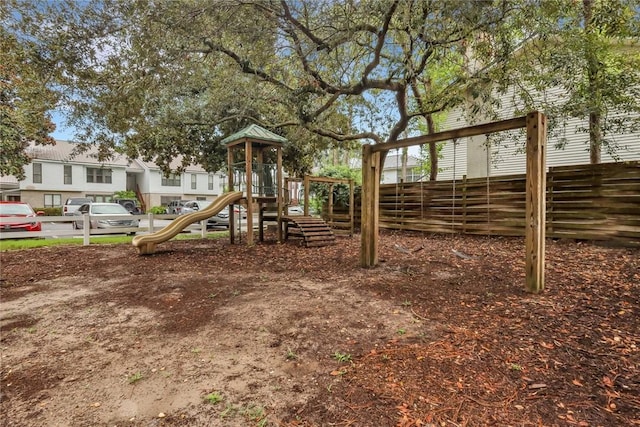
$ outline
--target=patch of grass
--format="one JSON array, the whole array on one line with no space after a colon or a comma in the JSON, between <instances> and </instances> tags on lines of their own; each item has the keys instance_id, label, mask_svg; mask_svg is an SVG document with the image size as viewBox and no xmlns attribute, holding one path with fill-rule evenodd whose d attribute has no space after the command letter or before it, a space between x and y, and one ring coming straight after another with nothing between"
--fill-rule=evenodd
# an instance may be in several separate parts
<instances>
[{"instance_id":1,"label":"patch of grass","mask_svg":"<svg viewBox=\"0 0 640 427\"><path fill-rule=\"evenodd\" d=\"M262 406L255 405L251 405L241 410L241 414L251 421L256 421L258 427L263 427L267 425L266 413Z\"/></svg>"},{"instance_id":2,"label":"patch of grass","mask_svg":"<svg viewBox=\"0 0 640 427\"><path fill-rule=\"evenodd\" d=\"M397 330L397 332L399 335L403 335L406 334L406 330L403 328L401 328Z\"/></svg>"},{"instance_id":3,"label":"patch of grass","mask_svg":"<svg viewBox=\"0 0 640 427\"><path fill-rule=\"evenodd\" d=\"M412 306L412 302L408 300L406 300L401 303L401 305L404 307L408 307Z\"/></svg>"},{"instance_id":4,"label":"patch of grass","mask_svg":"<svg viewBox=\"0 0 640 427\"><path fill-rule=\"evenodd\" d=\"M216 404L222 401L223 399L222 395L221 395L217 392L213 392L208 394L204 397L205 402L209 403L210 404Z\"/></svg>"},{"instance_id":5,"label":"patch of grass","mask_svg":"<svg viewBox=\"0 0 640 427\"><path fill-rule=\"evenodd\" d=\"M333 358L340 362L350 362L351 360L351 355L347 353L343 353L338 351L335 351L333 355Z\"/></svg>"},{"instance_id":6,"label":"patch of grass","mask_svg":"<svg viewBox=\"0 0 640 427\"><path fill-rule=\"evenodd\" d=\"M192 352L190 353L199 354L201 350L198 348L192 348L191 351Z\"/></svg>"},{"instance_id":7,"label":"patch of grass","mask_svg":"<svg viewBox=\"0 0 640 427\"><path fill-rule=\"evenodd\" d=\"M522 366L516 363L510 363L509 365L509 369L515 371L522 371Z\"/></svg>"},{"instance_id":8,"label":"patch of grass","mask_svg":"<svg viewBox=\"0 0 640 427\"><path fill-rule=\"evenodd\" d=\"M141 372L137 372L132 375L128 377L128 380L129 384L134 384L139 381L143 378L143 376Z\"/></svg>"},{"instance_id":9,"label":"patch of grass","mask_svg":"<svg viewBox=\"0 0 640 427\"><path fill-rule=\"evenodd\" d=\"M20 250L44 247L67 245L82 245L84 240L80 237L67 237L63 238L36 238L14 239L4 239L0 240L0 251ZM90 239L90 244L131 244L132 236L92 236ZM201 235L193 233L181 233L173 239L176 240L194 240L201 239ZM213 232L206 235L208 239L216 239L228 237L228 231L221 231L219 232Z\"/></svg>"},{"instance_id":10,"label":"patch of grass","mask_svg":"<svg viewBox=\"0 0 640 427\"><path fill-rule=\"evenodd\" d=\"M292 350L289 348L287 351L286 355L286 359L289 360L296 360L298 357L296 353Z\"/></svg>"},{"instance_id":11,"label":"patch of grass","mask_svg":"<svg viewBox=\"0 0 640 427\"><path fill-rule=\"evenodd\" d=\"M220 418L225 418L233 415L238 412L238 408L231 404L227 404L225 408L220 414Z\"/></svg>"}]
</instances>

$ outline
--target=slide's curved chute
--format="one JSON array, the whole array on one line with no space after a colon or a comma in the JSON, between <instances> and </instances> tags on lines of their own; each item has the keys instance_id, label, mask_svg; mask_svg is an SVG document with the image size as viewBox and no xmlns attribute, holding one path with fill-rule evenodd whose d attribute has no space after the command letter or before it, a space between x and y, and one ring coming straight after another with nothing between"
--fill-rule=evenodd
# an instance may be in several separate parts
<instances>
[{"instance_id":1,"label":"slide's curved chute","mask_svg":"<svg viewBox=\"0 0 640 427\"><path fill-rule=\"evenodd\" d=\"M164 242L174 237L192 223L204 220L217 214L227 206L240 200L243 196L243 192L227 192L218 197L208 206L203 210L179 216L169 224L157 232L145 235L139 235L133 238L132 244L138 248L138 254L154 254L156 244Z\"/></svg>"}]
</instances>

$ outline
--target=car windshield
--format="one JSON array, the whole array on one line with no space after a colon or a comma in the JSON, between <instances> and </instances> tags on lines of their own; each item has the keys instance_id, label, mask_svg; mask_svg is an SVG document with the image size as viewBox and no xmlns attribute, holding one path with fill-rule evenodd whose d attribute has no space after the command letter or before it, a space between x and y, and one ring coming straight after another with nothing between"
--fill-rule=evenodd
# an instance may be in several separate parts
<instances>
[{"instance_id":1,"label":"car windshield","mask_svg":"<svg viewBox=\"0 0 640 427\"><path fill-rule=\"evenodd\" d=\"M29 206L24 204L0 204L0 214L5 216L18 215L32 215L33 213Z\"/></svg>"},{"instance_id":2,"label":"car windshield","mask_svg":"<svg viewBox=\"0 0 640 427\"><path fill-rule=\"evenodd\" d=\"M92 214L130 214L123 206L119 205L92 205Z\"/></svg>"}]
</instances>

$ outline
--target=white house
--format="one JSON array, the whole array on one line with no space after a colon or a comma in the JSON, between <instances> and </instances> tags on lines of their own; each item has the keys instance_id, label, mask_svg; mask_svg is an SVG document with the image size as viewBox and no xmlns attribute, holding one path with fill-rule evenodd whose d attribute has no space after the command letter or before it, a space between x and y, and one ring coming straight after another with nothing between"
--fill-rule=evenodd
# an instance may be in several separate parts
<instances>
[{"instance_id":1,"label":"white house","mask_svg":"<svg viewBox=\"0 0 640 427\"><path fill-rule=\"evenodd\" d=\"M13 177L2 177L0 184L2 200L19 200L27 202L34 207L59 207L69 197L87 197L97 201L109 201L116 191L130 190L135 192L146 208L165 204L176 199L190 199L211 200L224 191L224 175L209 173L199 166L191 164L184 173L164 177L158 166L153 163L140 160L130 160L123 156L117 156L105 161L98 161L95 149L83 154L74 155L73 150L76 144L68 141L56 141L56 145L50 146L35 145L29 148L28 153L33 161L25 167L26 178L19 182Z\"/></svg>"},{"instance_id":2,"label":"white house","mask_svg":"<svg viewBox=\"0 0 640 427\"><path fill-rule=\"evenodd\" d=\"M438 180L460 179L465 175L469 178L518 174L525 174L525 155L524 151L526 136L524 131L512 131L494 135L468 138L446 142L443 147L439 167ZM563 166L590 163L589 144L589 134L580 130L588 127L587 120L570 119L556 135L549 133L546 148L546 167ZM611 133L606 135L608 139L614 141L618 148L615 153L615 158L603 149L601 159L602 163L640 160L640 133L615 134ZM463 108L449 111L441 130L455 129L481 123L477 120L474 124L467 118ZM508 94L502 100L502 108L499 112L498 120L516 117L516 107ZM560 138L565 138L566 144L560 148ZM562 97L562 93L553 93L549 96Z\"/></svg>"}]
</instances>

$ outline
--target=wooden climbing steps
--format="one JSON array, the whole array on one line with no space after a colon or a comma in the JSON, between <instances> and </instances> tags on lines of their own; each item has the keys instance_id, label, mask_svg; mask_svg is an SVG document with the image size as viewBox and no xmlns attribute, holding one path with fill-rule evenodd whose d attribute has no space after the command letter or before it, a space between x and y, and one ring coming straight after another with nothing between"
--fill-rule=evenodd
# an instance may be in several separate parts
<instances>
[{"instance_id":1,"label":"wooden climbing steps","mask_svg":"<svg viewBox=\"0 0 640 427\"><path fill-rule=\"evenodd\" d=\"M290 237L295 237L302 238L302 244L307 247L319 247L329 245L335 243L335 236L331 229L323 219L309 216L283 216L285 227L285 240Z\"/></svg>"}]
</instances>

